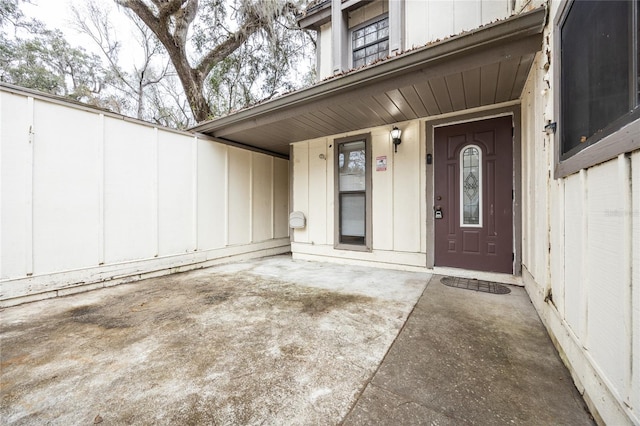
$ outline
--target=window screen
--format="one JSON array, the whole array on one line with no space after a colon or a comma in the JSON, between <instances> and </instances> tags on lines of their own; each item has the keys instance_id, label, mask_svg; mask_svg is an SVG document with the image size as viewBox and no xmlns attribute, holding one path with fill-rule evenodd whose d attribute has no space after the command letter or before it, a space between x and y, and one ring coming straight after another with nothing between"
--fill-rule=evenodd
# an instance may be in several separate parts
<instances>
[{"instance_id":1,"label":"window screen","mask_svg":"<svg viewBox=\"0 0 640 426\"><path fill-rule=\"evenodd\" d=\"M561 104L562 154L567 157L602 138L603 134L614 126L638 104L637 69L634 64L637 59L637 46L634 45L632 12L636 12L634 2L624 1L581 1L577 0L572 3L564 21L561 25Z\"/></svg>"}]
</instances>

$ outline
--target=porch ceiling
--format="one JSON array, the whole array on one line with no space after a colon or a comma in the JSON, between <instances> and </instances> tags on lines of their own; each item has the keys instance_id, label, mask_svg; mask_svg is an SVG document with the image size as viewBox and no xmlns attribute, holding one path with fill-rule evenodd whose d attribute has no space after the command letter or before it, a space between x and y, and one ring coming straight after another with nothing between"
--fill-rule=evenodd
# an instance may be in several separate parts
<instances>
[{"instance_id":1,"label":"porch ceiling","mask_svg":"<svg viewBox=\"0 0 640 426\"><path fill-rule=\"evenodd\" d=\"M261 150L288 158L290 143L335 134L384 125L518 99L521 93L535 55L541 48L546 15L545 9L541 8L403 54L372 66L321 82L309 88L301 90L221 118L205 122L191 129L208 135L227 143Z\"/></svg>"}]
</instances>

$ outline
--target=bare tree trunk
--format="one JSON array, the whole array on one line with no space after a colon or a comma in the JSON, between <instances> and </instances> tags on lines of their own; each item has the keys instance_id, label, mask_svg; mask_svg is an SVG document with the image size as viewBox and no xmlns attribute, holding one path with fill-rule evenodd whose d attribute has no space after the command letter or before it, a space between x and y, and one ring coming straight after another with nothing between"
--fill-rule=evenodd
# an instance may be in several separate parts
<instances>
[{"instance_id":1,"label":"bare tree trunk","mask_svg":"<svg viewBox=\"0 0 640 426\"><path fill-rule=\"evenodd\" d=\"M238 30L230 34L217 45L203 55L199 62L194 67L190 64L186 49L187 34L189 28L196 16L199 0L151 0L151 5L144 0L114 0L119 4L128 8L140 18L158 38L165 48L174 66L183 87L195 119L199 122L207 120L210 115L210 107L203 93L204 81L214 66L236 51L251 35L268 26L276 16L296 9L292 4L285 3L280 10L276 11L261 12L259 7L247 8L242 16L243 20L240 25ZM273 0L256 4L263 5L266 11Z\"/></svg>"}]
</instances>

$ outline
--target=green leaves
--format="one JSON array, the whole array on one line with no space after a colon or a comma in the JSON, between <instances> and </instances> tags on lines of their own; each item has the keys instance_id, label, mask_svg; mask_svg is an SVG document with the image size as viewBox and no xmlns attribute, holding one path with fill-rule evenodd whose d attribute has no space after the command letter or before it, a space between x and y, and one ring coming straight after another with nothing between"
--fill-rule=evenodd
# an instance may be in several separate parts
<instances>
[{"instance_id":1,"label":"green leaves","mask_svg":"<svg viewBox=\"0 0 640 426\"><path fill-rule=\"evenodd\" d=\"M0 78L6 82L96 105L101 105L100 94L104 86L109 83L110 75L103 67L99 57L84 50L70 45L59 30L48 30L41 22L33 20L27 21L19 10L17 0L0 0L0 10L2 18L0 22ZM13 30L14 38L7 35L7 30Z\"/></svg>"}]
</instances>

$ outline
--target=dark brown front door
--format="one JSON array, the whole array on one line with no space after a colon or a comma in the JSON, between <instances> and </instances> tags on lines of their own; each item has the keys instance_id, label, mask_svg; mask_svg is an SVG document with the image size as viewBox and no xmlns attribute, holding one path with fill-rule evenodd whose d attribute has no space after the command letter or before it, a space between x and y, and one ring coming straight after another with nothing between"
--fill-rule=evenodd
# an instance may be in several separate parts
<instances>
[{"instance_id":1,"label":"dark brown front door","mask_svg":"<svg viewBox=\"0 0 640 426\"><path fill-rule=\"evenodd\" d=\"M512 118L508 116L438 128L434 129L435 169L434 213L435 219L435 265L496 272L513 273L513 209L512 190L513 175Z\"/></svg>"}]
</instances>

